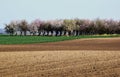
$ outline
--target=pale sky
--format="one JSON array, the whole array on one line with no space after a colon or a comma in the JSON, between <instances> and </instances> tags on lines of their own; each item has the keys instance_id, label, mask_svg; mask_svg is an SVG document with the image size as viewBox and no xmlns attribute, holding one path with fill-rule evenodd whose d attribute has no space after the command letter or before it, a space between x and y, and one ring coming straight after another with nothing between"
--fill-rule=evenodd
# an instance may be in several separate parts
<instances>
[{"instance_id":1,"label":"pale sky","mask_svg":"<svg viewBox=\"0 0 120 77\"><path fill-rule=\"evenodd\" d=\"M102 19L111 19L111 18L116 20L120 20L120 0L0 0L0 28L3 28L5 23L8 23L13 20L18 20L25 19L30 22L31 21L39 18L39 19L43 20L58 19L63 19L67 18L68 19L72 18L89 19L101 18Z\"/></svg>"}]
</instances>

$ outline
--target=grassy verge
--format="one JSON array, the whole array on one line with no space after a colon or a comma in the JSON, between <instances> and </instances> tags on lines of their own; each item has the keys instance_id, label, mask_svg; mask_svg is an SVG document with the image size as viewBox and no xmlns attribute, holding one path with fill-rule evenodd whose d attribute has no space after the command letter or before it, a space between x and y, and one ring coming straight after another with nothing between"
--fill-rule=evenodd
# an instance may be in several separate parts
<instances>
[{"instance_id":1,"label":"grassy verge","mask_svg":"<svg viewBox=\"0 0 120 77\"><path fill-rule=\"evenodd\" d=\"M14 36L4 35L0 35L0 44L26 44L39 43L54 42L62 41L69 40L77 39L88 38L107 38L120 37L120 35L114 34L112 35L87 35L73 36L65 37L67 36L57 36L59 37L51 36L53 37L49 36Z\"/></svg>"}]
</instances>

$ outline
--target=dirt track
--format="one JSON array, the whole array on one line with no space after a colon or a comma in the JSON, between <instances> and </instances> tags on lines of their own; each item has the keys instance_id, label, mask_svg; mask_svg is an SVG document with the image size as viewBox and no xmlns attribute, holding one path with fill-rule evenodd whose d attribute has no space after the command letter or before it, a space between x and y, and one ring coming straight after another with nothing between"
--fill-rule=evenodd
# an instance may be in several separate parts
<instances>
[{"instance_id":1,"label":"dirt track","mask_svg":"<svg viewBox=\"0 0 120 77\"><path fill-rule=\"evenodd\" d=\"M66 41L58 42L50 43L34 44L18 45L0 45L0 51L43 51L50 50L48 51L52 50L50 51L57 50L110 50L108 51L112 50L116 51L115 50L119 51L120 49L120 38L100 38L98 39L84 39L74 40Z\"/></svg>"}]
</instances>

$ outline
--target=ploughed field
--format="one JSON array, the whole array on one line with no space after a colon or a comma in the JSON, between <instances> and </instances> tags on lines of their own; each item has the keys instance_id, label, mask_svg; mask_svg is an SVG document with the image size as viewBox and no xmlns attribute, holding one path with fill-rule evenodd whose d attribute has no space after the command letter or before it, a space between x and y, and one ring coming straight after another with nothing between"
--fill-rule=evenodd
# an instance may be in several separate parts
<instances>
[{"instance_id":1,"label":"ploughed field","mask_svg":"<svg viewBox=\"0 0 120 77\"><path fill-rule=\"evenodd\" d=\"M89 51L82 50L78 51L39 51L27 52L29 51L23 52L25 51L17 52L1 52L0 55L0 77L120 77L120 52L118 51Z\"/></svg>"},{"instance_id":2,"label":"ploughed field","mask_svg":"<svg viewBox=\"0 0 120 77\"><path fill-rule=\"evenodd\" d=\"M49 43L36 44L16 45L0 45L0 77L120 77L120 38L99 38L95 39L84 39L59 42Z\"/></svg>"}]
</instances>

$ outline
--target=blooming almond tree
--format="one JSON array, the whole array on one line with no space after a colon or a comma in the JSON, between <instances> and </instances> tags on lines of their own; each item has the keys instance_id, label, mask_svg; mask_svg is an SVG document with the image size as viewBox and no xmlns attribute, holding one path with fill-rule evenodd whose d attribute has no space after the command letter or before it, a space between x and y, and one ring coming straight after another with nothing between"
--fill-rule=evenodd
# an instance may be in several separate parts
<instances>
[{"instance_id":1,"label":"blooming almond tree","mask_svg":"<svg viewBox=\"0 0 120 77\"><path fill-rule=\"evenodd\" d=\"M69 36L70 36L75 28L76 24L77 23L73 20L71 20L65 19L63 22L64 28L67 32Z\"/></svg>"},{"instance_id":2,"label":"blooming almond tree","mask_svg":"<svg viewBox=\"0 0 120 77\"><path fill-rule=\"evenodd\" d=\"M35 27L37 30L39 34L40 36L43 29L42 28L43 24L42 26L43 23L44 22L39 19L34 20L33 22L36 27Z\"/></svg>"},{"instance_id":3,"label":"blooming almond tree","mask_svg":"<svg viewBox=\"0 0 120 77\"><path fill-rule=\"evenodd\" d=\"M38 31L37 26L32 22L30 25L29 23L28 30L30 33L30 35L35 35Z\"/></svg>"},{"instance_id":4,"label":"blooming almond tree","mask_svg":"<svg viewBox=\"0 0 120 77\"><path fill-rule=\"evenodd\" d=\"M63 20L54 20L52 21L51 22L52 30L56 31L55 32L55 36L61 35L60 36L62 35L63 27Z\"/></svg>"},{"instance_id":5,"label":"blooming almond tree","mask_svg":"<svg viewBox=\"0 0 120 77\"><path fill-rule=\"evenodd\" d=\"M19 30L19 21L12 21L8 24L5 24L5 28L6 32L10 34L11 35L15 35L13 34L17 35L17 31Z\"/></svg>"},{"instance_id":6,"label":"blooming almond tree","mask_svg":"<svg viewBox=\"0 0 120 77\"><path fill-rule=\"evenodd\" d=\"M21 34L21 36L23 32L24 33L25 37L28 30L28 22L25 20L21 20L19 24L19 26Z\"/></svg>"},{"instance_id":7,"label":"blooming almond tree","mask_svg":"<svg viewBox=\"0 0 120 77\"><path fill-rule=\"evenodd\" d=\"M5 32L11 35L13 35L15 31L14 26L10 24L5 24Z\"/></svg>"},{"instance_id":8,"label":"blooming almond tree","mask_svg":"<svg viewBox=\"0 0 120 77\"><path fill-rule=\"evenodd\" d=\"M40 23L38 19L35 20L31 22L33 23L29 24L28 30L29 29L30 34L36 35L37 31L38 33L38 28L40 25Z\"/></svg>"},{"instance_id":9,"label":"blooming almond tree","mask_svg":"<svg viewBox=\"0 0 120 77\"><path fill-rule=\"evenodd\" d=\"M104 34L105 32L105 30L104 21L100 19L96 19L95 21L96 31L97 34Z\"/></svg>"},{"instance_id":10,"label":"blooming almond tree","mask_svg":"<svg viewBox=\"0 0 120 77\"><path fill-rule=\"evenodd\" d=\"M12 20L10 24L13 25L15 31L15 35L18 35L18 32L20 32L20 24L19 26L20 22L19 20L14 20L13 22Z\"/></svg>"}]
</instances>

